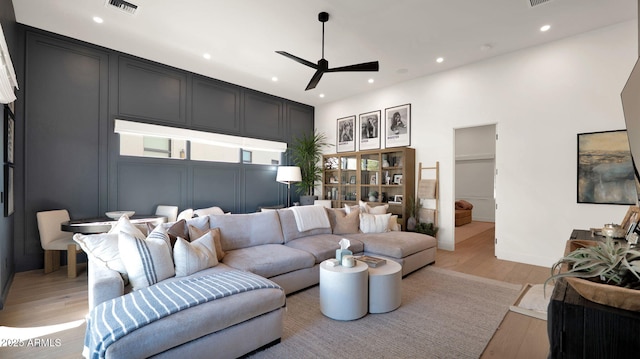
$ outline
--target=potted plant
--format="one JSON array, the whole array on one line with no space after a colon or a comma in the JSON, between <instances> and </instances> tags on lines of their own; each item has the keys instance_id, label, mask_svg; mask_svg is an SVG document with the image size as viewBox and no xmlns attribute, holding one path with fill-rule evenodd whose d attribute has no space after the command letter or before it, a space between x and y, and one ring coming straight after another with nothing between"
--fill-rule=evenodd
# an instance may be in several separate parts
<instances>
[{"instance_id":1,"label":"potted plant","mask_svg":"<svg viewBox=\"0 0 640 359\"><path fill-rule=\"evenodd\" d=\"M439 228L437 227L432 223L422 222L418 222L415 227L415 232L425 234L434 237L436 237Z\"/></svg>"},{"instance_id":2,"label":"potted plant","mask_svg":"<svg viewBox=\"0 0 640 359\"><path fill-rule=\"evenodd\" d=\"M322 148L331 145L326 142L326 135L315 132L311 134L306 133L299 137L294 139L291 149L292 160L294 165L300 167L302 180L296 184L296 190L300 197L300 205L306 205L313 204L314 200L318 198L315 195L315 183L321 180L322 176L322 167L320 163L322 158Z\"/></svg>"},{"instance_id":3,"label":"potted plant","mask_svg":"<svg viewBox=\"0 0 640 359\"><path fill-rule=\"evenodd\" d=\"M615 240L609 236L602 241L571 241L567 244L566 255L555 263L551 268L551 276L545 281L545 285L550 281L560 278L565 278L570 285L581 295L589 300L603 304L630 310L640 310L640 268L640 250L624 240Z\"/></svg>"}]
</instances>

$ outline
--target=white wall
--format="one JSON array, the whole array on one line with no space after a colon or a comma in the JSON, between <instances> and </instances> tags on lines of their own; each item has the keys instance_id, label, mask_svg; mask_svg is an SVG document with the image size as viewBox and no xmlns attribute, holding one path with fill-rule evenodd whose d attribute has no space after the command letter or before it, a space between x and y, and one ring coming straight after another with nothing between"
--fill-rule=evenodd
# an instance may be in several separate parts
<instances>
[{"instance_id":1,"label":"white wall","mask_svg":"<svg viewBox=\"0 0 640 359\"><path fill-rule=\"evenodd\" d=\"M441 215L438 239L440 249L454 249L454 213L454 129L496 123L500 139L496 144L497 187L496 236L498 240L496 250L497 258L539 265L549 266L561 256L572 228L588 228L621 221L626 211L626 206L576 204L576 133L621 129L625 127L621 105L620 93L637 58L637 21L631 21L555 42L505 55L316 108L316 127L335 143L336 119L406 103L412 104L412 147L416 148L416 162L427 164L440 161L441 170L440 181Z\"/></svg>"}]
</instances>

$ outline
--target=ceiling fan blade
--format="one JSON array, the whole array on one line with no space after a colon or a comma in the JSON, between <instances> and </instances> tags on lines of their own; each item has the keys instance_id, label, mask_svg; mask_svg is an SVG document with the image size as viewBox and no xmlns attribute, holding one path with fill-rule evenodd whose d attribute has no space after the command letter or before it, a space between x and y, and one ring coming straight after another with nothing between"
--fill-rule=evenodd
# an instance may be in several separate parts
<instances>
[{"instance_id":1,"label":"ceiling fan blade","mask_svg":"<svg viewBox=\"0 0 640 359\"><path fill-rule=\"evenodd\" d=\"M379 65L378 61L373 61L375 62L370 62L358 64L351 65L340 67L328 69L327 72L349 72L372 71L379 71Z\"/></svg>"},{"instance_id":2,"label":"ceiling fan blade","mask_svg":"<svg viewBox=\"0 0 640 359\"><path fill-rule=\"evenodd\" d=\"M299 63L303 64L312 68L317 69L317 64L311 62L291 54L284 51L275 51L275 52L291 59Z\"/></svg>"},{"instance_id":3,"label":"ceiling fan blade","mask_svg":"<svg viewBox=\"0 0 640 359\"><path fill-rule=\"evenodd\" d=\"M306 90L314 89L319 82L321 78L325 71L319 70L315 72L309 83L305 89Z\"/></svg>"}]
</instances>

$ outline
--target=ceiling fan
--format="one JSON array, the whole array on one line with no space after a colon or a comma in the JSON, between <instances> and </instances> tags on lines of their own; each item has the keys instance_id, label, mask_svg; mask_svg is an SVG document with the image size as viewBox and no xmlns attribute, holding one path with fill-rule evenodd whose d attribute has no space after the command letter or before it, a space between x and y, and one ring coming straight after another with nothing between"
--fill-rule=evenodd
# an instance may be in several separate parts
<instances>
[{"instance_id":1,"label":"ceiling fan","mask_svg":"<svg viewBox=\"0 0 640 359\"><path fill-rule=\"evenodd\" d=\"M328 68L328 62L324 57L324 23L328 21L330 15L326 12L320 12L318 15L318 19L322 24L322 57L316 64L296 56L284 51L277 51L275 52L295 61L317 70L316 71L305 89L306 90L314 89L319 82L324 73L335 72L354 72L377 71L379 70L379 65L378 61L369 62L357 64L334 68Z\"/></svg>"}]
</instances>

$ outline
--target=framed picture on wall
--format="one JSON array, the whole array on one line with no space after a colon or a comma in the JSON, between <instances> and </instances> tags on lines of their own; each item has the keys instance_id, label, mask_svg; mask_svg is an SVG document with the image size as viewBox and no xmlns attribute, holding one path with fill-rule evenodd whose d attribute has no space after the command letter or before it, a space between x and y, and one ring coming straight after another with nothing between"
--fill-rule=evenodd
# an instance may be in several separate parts
<instances>
[{"instance_id":1,"label":"framed picture on wall","mask_svg":"<svg viewBox=\"0 0 640 359\"><path fill-rule=\"evenodd\" d=\"M4 130L5 136L4 141L5 145L4 152L4 160L6 163L13 164L15 155L14 153L15 145L15 119L13 114L7 105L7 107L4 112Z\"/></svg>"},{"instance_id":2,"label":"framed picture on wall","mask_svg":"<svg viewBox=\"0 0 640 359\"><path fill-rule=\"evenodd\" d=\"M348 117L337 119L337 152L348 152L355 151L355 125L356 115Z\"/></svg>"},{"instance_id":3,"label":"framed picture on wall","mask_svg":"<svg viewBox=\"0 0 640 359\"><path fill-rule=\"evenodd\" d=\"M626 130L609 131L577 134L577 203L583 203L632 205L636 203L636 195L634 173Z\"/></svg>"},{"instance_id":4,"label":"framed picture on wall","mask_svg":"<svg viewBox=\"0 0 640 359\"><path fill-rule=\"evenodd\" d=\"M14 194L14 169L12 165L4 164L4 191L5 195L4 202L4 216L7 217L13 214L15 209Z\"/></svg>"},{"instance_id":5,"label":"framed picture on wall","mask_svg":"<svg viewBox=\"0 0 640 359\"><path fill-rule=\"evenodd\" d=\"M359 125L360 131L359 150L380 149L380 122L381 110L371 112L362 114L359 115Z\"/></svg>"},{"instance_id":6,"label":"framed picture on wall","mask_svg":"<svg viewBox=\"0 0 640 359\"><path fill-rule=\"evenodd\" d=\"M385 148L408 146L411 144L411 104L408 104L398 106L385 109Z\"/></svg>"}]
</instances>

